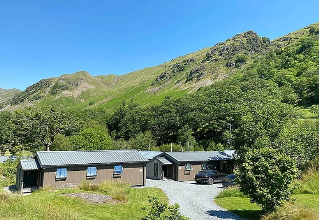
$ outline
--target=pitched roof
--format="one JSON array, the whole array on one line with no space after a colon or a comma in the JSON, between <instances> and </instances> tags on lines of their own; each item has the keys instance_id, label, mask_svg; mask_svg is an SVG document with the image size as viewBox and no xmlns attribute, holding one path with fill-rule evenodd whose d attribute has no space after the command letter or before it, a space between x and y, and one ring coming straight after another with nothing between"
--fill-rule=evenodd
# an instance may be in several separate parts
<instances>
[{"instance_id":1,"label":"pitched roof","mask_svg":"<svg viewBox=\"0 0 319 220\"><path fill-rule=\"evenodd\" d=\"M0 156L0 163L6 162L9 158L8 156Z\"/></svg>"},{"instance_id":2,"label":"pitched roof","mask_svg":"<svg viewBox=\"0 0 319 220\"><path fill-rule=\"evenodd\" d=\"M166 152L165 154L169 156L172 159L177 162L197 162L212 160L228 160L233 159L232 157L225 153L220 151L195 151L193 152Z\"/></svg>"},{"instance_id":3,"label":"pitched roof","mask_svg":"<svg viewBox=\"0 0 319 220\"><path fill-rule=\"evenodd\" d=\"M40 166L37 160L33 159L25 159L20 161L22 169L23 170L36 170L40 169Z\"/></svg>"},{"instance_id":4,"label":"pitched roof","mask_svg":"<svg viewBox=\"0 0 319 220\"><path fill-rule=\"evenodd\" d=\"M37 157L42 168L43 167L59 166L72 165L77 165L98 164L106 164L127 163L131 163L148 162L148 160L143 157L137 150L101 150L97 151L37 151Z\"/></svg>"},{"instance_id":5,"label":"pitched roof","mask_svg":"<svg viewBox=\"0 0 319 220\"><path fill-rule=\"evenodd\" d=\"M164 152L156 151L139 151L140 154L147 159L150 160L157 156L158 156Z\"/></svg>"},{"instance_id":6,"label":"pitched roof","mask_svg":"<svg viewBox=\"0 0 319 220\"><path fill-rule=\"evenodd\" d=\"M168 165L173 164L165 158L163 157L157 157L158 160L164 165Z\"/></svg>"}]
</instances>

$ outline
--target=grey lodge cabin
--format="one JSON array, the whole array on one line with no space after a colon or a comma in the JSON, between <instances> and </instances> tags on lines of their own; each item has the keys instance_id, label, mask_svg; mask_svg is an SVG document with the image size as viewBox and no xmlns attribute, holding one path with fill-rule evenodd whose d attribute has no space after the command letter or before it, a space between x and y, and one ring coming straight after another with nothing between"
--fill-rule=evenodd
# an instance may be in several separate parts
<instances>
[{"instance_id":1,"label":"grey lodge cabin","mask_svg":"<svg viewBox=\"0 0 319 220\"><path fill-rule=\"evenodd\" d=\"M177 181L193 181L196 173L201 170L215 169L223 172L228 173L232 172L234 165L234 150L226 150L224 151L206 151L184 152L155 152L152 154L148 151L140 152L143 156L147 155L153 155L153 158L149 158L148 157L149 161L146 166L147 168L147 178L156 179L171 179Z\"/></svg>"},{"instance_id":2,"label":"grey lodge cabin","mask_svg":"<svg viewBox=\"0 0 319 220\"><path fill-rule=\"evenodd\" d=\"M87 180L97 184L105 180L123 181L127 182L133 186L141 186L145 185L146 177L146 163L149 161L143 157L137 150L99 150L97 151L38 151L32 159L25 160L21 160L17 167L16 185L17 190L21 191L25 188L36 188L48 186L55 187L66 187L79 185L83 180Z\"/></svg>"}]
</instances>

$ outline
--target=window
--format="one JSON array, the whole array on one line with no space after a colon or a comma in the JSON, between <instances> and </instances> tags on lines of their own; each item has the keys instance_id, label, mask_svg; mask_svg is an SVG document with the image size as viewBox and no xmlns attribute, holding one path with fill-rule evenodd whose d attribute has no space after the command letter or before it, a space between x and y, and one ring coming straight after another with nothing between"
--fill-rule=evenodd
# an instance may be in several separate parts
<instances>
[{"instance_id":1,"label":"window","mask_svg":"<svg viewBox=\"0 0 319 220\"><path fill-rule=\"evenodd\" d=\"M93 177L91 176L96 176L97 174L97 168L95 167L88 167L87 172L87 176L91 177L89 176Z\"/></svg>"},{"instance_id":2,"label":"window","mask_svg":"<svg viewBox=\"0 0 319 220\"><path fill-rule=\"evenodd\" d=\"M188 162L185 166L185 170L189 170L188 171L192 170L192 165L189 163Z\"/></svg>"},{"instance_id":3,"label":"window","mask_svg":"<svg viewBox=\"0 0 319 220\"><path fill-rule=\"evenodd\" d=\"M203 163L201 168L203 169L201 170L208 170L208 166L206 162Z\"/></svg>"},{"instance_id":4,"label":"window","mask_svg":"<svg viewBox=\"0 0 319 220\"><path fill-rule=\"evenodd\" d=\"M123 166L121 165L115 165L114 168L114 174L122 174L123 172Z\"/></svg>"},{"instance_id":5,"label":"window","mask_svg":"<svg viewBox=\"0 0 319 220\"><path fill-rule=\"evenodd\" d=\"M58 179L63 179L67 178L67 168L57 168L56 177Z\"/></svg>"}]
</instances>

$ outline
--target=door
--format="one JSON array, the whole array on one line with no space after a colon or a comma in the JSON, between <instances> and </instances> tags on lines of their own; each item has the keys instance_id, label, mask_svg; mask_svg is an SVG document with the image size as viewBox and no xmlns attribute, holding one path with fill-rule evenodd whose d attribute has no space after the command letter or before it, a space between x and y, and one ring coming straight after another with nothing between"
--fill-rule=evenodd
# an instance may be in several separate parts
<instances>
[{"instance_id":1,"label":"door","mask_svg":"<svg viewBox=\"0 0 319 220\"><path fill-rule=\"evenodd\" d=\"M34 171L24 171L24 175L23 179L24 185L25 187L30 186L37 186L38 171L36 170L32 170Z\"/></svg>"}]
</instances>

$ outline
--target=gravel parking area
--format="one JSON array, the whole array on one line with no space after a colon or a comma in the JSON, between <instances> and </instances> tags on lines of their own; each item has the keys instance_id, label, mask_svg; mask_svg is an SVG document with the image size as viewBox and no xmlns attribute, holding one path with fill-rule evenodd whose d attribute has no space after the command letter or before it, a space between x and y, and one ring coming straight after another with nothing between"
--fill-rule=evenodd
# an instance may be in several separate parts
<instances>
[{"instance_id":1,"label":"gravel parking area","mask_svg":"<svg viewBox=\"0 0 319 220\"><path fill-rule=\"evenodd\" d=\"M243 219L223 209L214 203L213 199L222 191L222 185L220 184L207 185L201 184L197 184L193 181L183 182L171 181L153 180L147 179L146 187L156 187L160 188L165 192L169 199L170 204L178 203L180 206L180 210L182 214L188 217L192 220L243 220Z\"/></svg>"}]
</instances>

